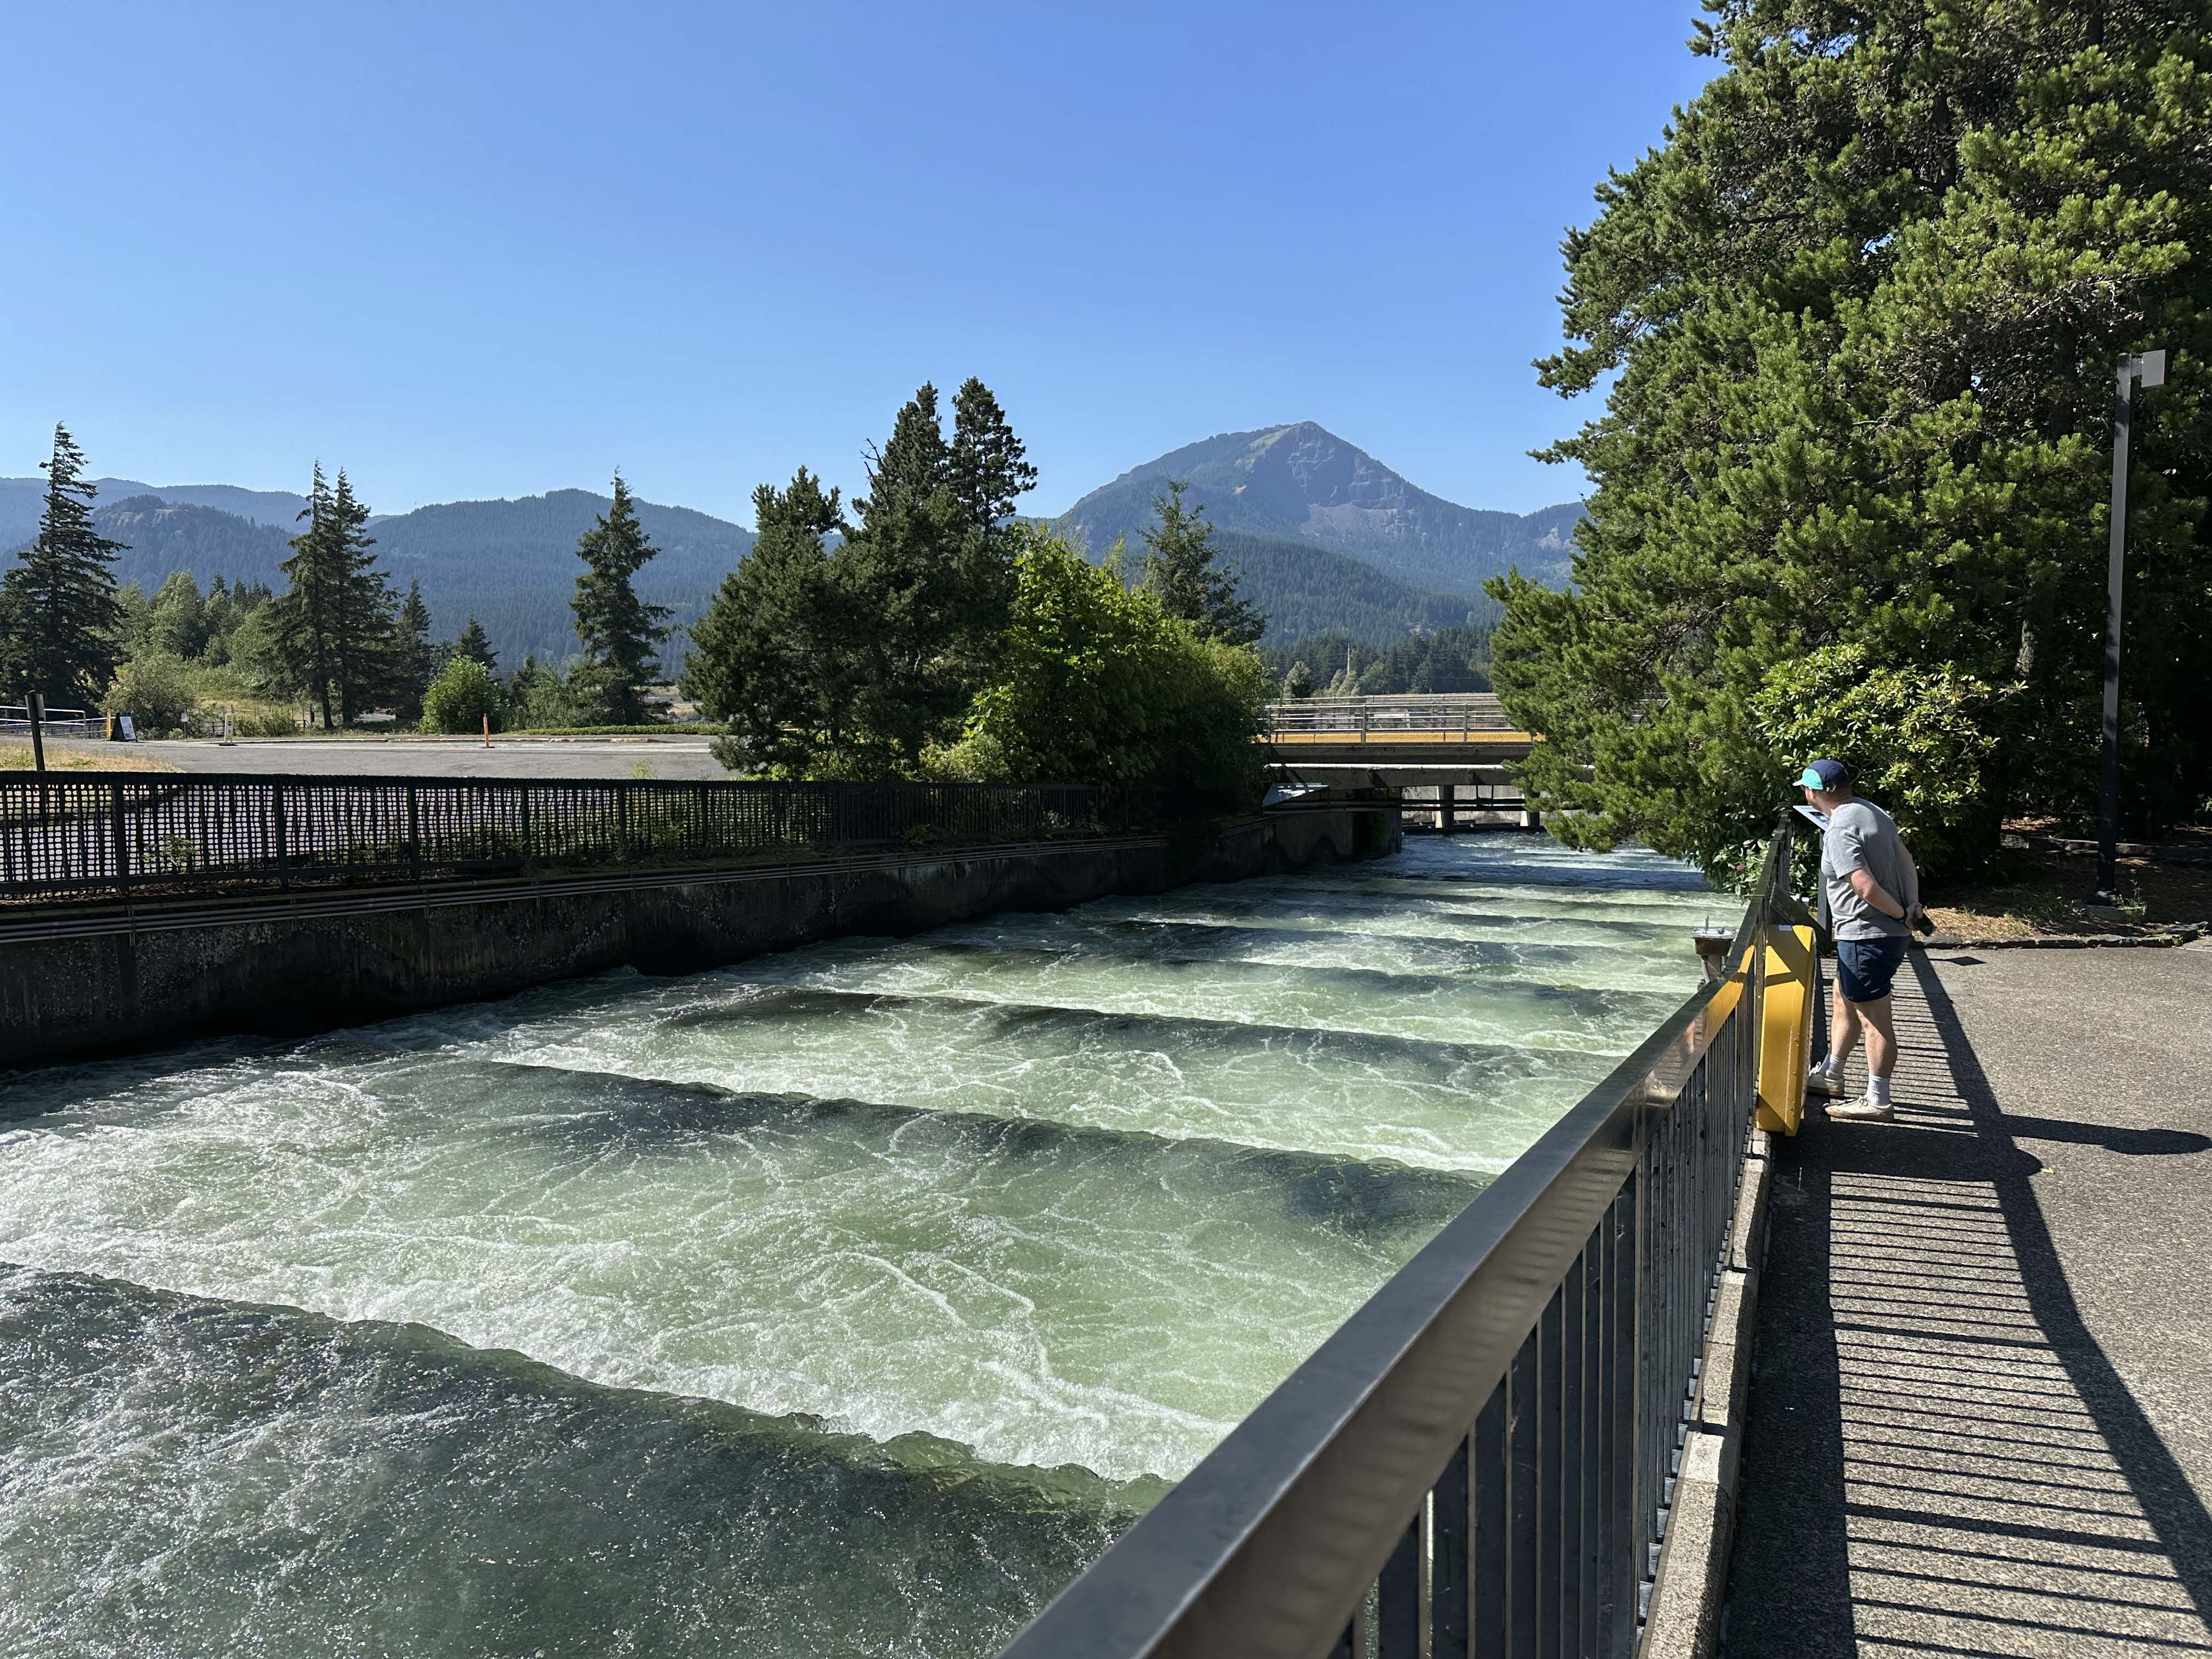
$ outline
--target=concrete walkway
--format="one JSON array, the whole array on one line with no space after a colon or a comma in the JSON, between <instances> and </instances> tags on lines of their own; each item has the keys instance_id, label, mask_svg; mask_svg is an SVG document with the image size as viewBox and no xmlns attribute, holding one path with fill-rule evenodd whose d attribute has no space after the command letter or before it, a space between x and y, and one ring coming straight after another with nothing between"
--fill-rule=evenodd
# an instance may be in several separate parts
<instances>
[{"instance_id":1,"label":"concrete walkway","mask_svg":"<svg viewBox=\"0 0 2212 1659\"><path fill-rule=\"evenodd\" d=\"M1795 1140L1779 1141L1723 1651L1733 1659L1815 1659L1855 1655L2212 1655L2212 952L2193 950L1913 951L1899 984L1898 1121L1888 1126L1810 1121Z\"/></svg>"}]
</instances>

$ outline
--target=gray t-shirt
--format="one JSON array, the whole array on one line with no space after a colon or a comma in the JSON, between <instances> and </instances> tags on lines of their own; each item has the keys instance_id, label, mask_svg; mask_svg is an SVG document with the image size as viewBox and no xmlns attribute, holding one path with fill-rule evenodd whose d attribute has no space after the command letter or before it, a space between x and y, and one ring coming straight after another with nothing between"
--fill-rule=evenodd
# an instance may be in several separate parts
<instances>
[{"instance_id":1,"label":"gray t-shirt","mask_svg":"<svg viewBox=\"0 0 2212 1659\"><path fill-rule=\"evenodd\" d=\"M1848 880L1851 872L1865 869L1891 897L1909 910L1918 901L1917 878L1893 818L1870 802L1855 799L1839 806L1829 817L1823 840L1821 877L1833 934L1837 939L1905 938L1911 933L1907 922L1877 910L1860 896Z\"/></svg>"}]
</instances>

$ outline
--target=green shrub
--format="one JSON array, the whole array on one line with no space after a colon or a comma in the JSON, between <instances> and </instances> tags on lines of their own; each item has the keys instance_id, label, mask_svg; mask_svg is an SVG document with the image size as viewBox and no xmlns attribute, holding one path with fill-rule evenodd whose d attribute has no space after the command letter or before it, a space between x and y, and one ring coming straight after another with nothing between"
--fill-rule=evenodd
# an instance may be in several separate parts
<instances>
[{"instance_id":1,"label":"green shrub","mask_svg":"<svg viewBox=\"0 0 2212 1659\"><path fill-rule=\"evenodd\" d=\"M1936 872L1973 863L1996 843L1997 826L1982 771L1998 744L1993 716L2005 693L1947 663L1897 667L1874 666L1863 646L1838 644L1771 668L1750 705L1752 721L1792 766L1821 757L1835 757L1850 769L1856 789L1893 814L1923 871Z\"/></svg>"},{"instance_id":2,"label":"green shrub","mask_svg":"<svg viewBox=\"0 0 2212 1659\"><path fill-rule=\"evenodd\" d=\"M504 708L500 687L481 664L468 656L456 656L449 659L423 692L420 729L427 732L471 732L480 731L488 719L493 730L501 727Z\"/></svg>"},{"instance_id":3,"label":"green shrub","mask_svg":"<svg viewBox=\"0 0 2212 1659\"><path fill-rule=\"evenodd\" d=\"M161 736L191 731L198 699L191 672L184 661L166 653L149 650L120 665L101 702L105 713L131 715L136 728L145 736Z\"/></svg>"},{"instance_id":4,"label":"green shrub","mask_svg":"<svg viewBox=\"0 0 2212 1659\"><path fill-rule=\"evenodd\" d=\"M1170 790L1202 811L1242 811L1257 803L1261 786L1261 757L1255 741L1271 685L1251 648L1203 640L1183 621L1167 616L1151 593L1127 589L1111 571L1091 566L1063 540L1024 527L1015 561L1017 587L997 675L975 699L959 743L928 752L925 765L936 775L988 781L1085 783L1127 789Z\"/></svg>"}]
</instances>

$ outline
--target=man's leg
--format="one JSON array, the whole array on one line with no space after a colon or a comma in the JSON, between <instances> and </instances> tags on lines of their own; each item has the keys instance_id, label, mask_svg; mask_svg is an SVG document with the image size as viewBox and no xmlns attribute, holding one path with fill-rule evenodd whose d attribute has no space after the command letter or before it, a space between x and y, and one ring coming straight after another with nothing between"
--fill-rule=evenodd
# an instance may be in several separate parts
<instances>
[{"instance_id":1,"label":"man's leg","mask_svg":"<svg viewBox=\"0 0 2212 1659\"><path fill-rule=\"evenodd\" d=\"M1838 1070L1857 1042L1860 1028L1857 1006L1838 992L1833 997L1830 1036L1830 1054Z\"/></svg>"},{"instance_id":2,"label":"man's leg","mask_svg":"<svg viewBox=\"0 0 2212 1659\"><path fill-rule=\"evenodd\" d=\"M1845 1061L1858 1039L1860 1024L1854 1005L1842 994L1840 984L1831 977L1832 1007L1828 1052L1823 1059L1814 1065L1808 1075L1807 1089L1809 1094L1834 1097L1844 1094L1844 1075Z\"/></svg>"},{"instance_id":3,"label":"man's leg","mask_svg":"<svg viewBox=\"0 0 2212 1659\"><path fill-rule=\"evenodd\" d=\"M1897 1055L1891 997L1886 995L1878 1000L1862 1004L1850 1005L1858 1023L1865 1028L1869 1075L1887 1081L1893 1075Z\"/></svg>"},{"instance_id":4,"label":"man's leg","mask_svg":"<svg viewBox=\"0 0 2212 1659\"><path fill-rule=\"evenodd\" d=\"M1838 1016L1847 1015L1854 1031L1864 1034L1869 1078L1865 1096L1856 1102L1843 1102L1828 1109L1830 1117L1886 1122L1893 1115L1889 1090L1897 1057L1890 986L1905 951L1902 940L1838 941Z\"/></svg>"}]
</instances>

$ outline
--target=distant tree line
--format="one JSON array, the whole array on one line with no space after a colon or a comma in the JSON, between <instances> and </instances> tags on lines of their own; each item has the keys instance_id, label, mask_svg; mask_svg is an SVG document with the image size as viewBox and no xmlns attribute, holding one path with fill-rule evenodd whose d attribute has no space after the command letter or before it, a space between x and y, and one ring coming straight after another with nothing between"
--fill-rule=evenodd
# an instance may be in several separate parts
<instances>
[{"instance_id":1,"label":"distant tree line","mask_svg":"<svg viewBox=\"0 0 2212 1659\"><path fill-rule=\"evenodd\" d=\"M214 580L204 593L189 572L173 573L149 599L135 582L118 586L112 567L122 546L96 532L83 453L65 428L57 427L38 537L0 580L0 685L12 699L36 690L51 705L131 713L150 732L190 729L201 708L211 707L243 730L291 731L297 704L326 730L357 724L373 713L440 730L476 730L485 722L587 726L639 723L647 717L645 691L657 679L667 612L637 599L632 580L653 554L623 479L615 477L613 501L577 544L582 566L569 606L581 653L564 673L528 659L502 684L485 630L473 616L455 640L434 641L418 583L400 593L377 560L368 509L342 469L332 479L316 465L301 529L279 567L283 588Z\"/></svg>"},{"instance_id":2,"label":"distant tree line","mask_svg":"<svg viewBox=\"0 0 2212 1659\"><path fill-rule=\"evenodd\" d=\"M1491 627L1480 623L1441 629L1383 645L1338 634L1322 635L1284 644L1261 647L1260 656L1284 698L1350 696L1416 693L1449 693L1489 691Z\"/></svg>"}]
</instances>

